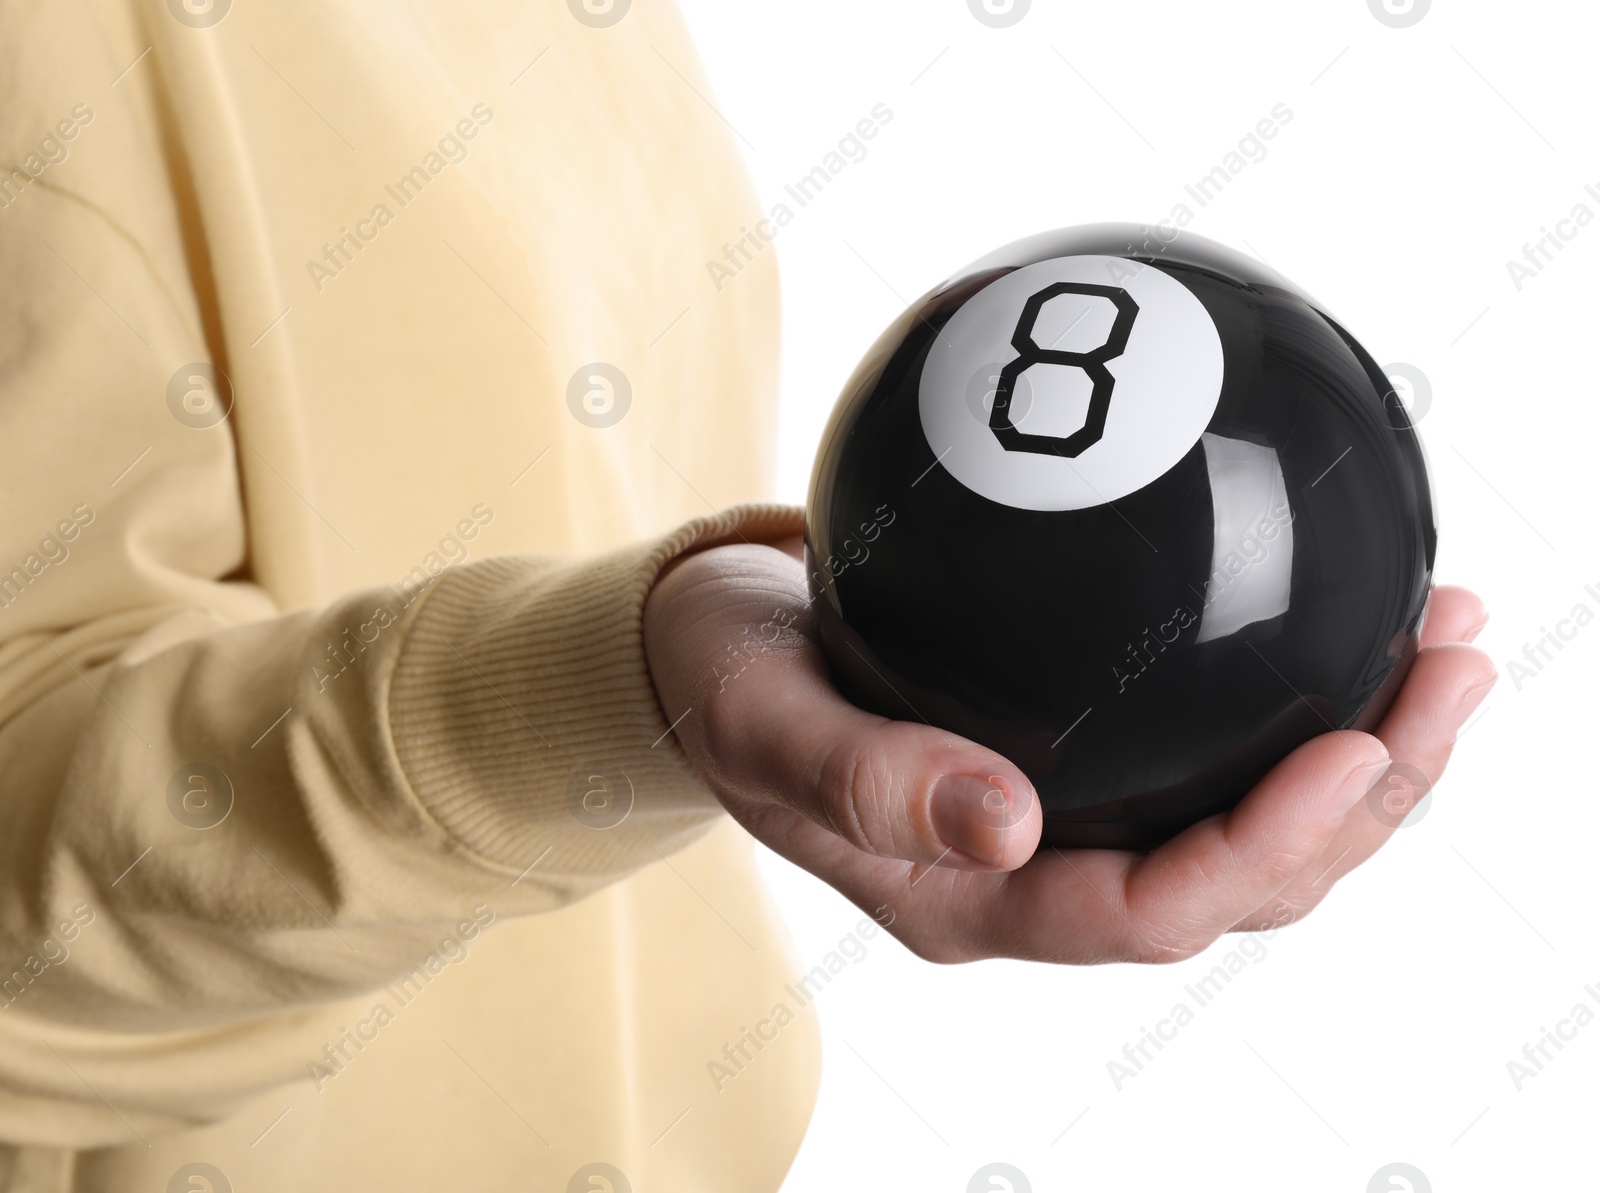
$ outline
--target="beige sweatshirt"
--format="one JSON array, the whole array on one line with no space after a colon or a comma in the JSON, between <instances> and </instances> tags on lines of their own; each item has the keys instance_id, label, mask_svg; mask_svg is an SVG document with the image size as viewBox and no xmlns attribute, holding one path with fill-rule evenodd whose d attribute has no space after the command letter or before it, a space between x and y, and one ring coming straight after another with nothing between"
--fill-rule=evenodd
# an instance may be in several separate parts
<instances>
[{"instance_id":1,"label":"beige sweatshirt","mask_svg":"<svg viewBox=\"0 0 1600 1193\"><path fill-rule=\"evenodd\" d=\"M0 3L0 169L0 321L0 1180L6 1189L759 1190L777 1188L804 1131L819 1077L815 1014L784 991L803 969L754 868L752 846L692 773L658 705L641 652L640 605L659 565L693 544L794 533L799 511L758 502L771 491L778 285L770 252L715 287L706 267L755 215L755 200L676 10L665 0L640 0L608 28L575 17L607 5L555 0L90 0L44 3Z\"/></svg>"}]
</instances>

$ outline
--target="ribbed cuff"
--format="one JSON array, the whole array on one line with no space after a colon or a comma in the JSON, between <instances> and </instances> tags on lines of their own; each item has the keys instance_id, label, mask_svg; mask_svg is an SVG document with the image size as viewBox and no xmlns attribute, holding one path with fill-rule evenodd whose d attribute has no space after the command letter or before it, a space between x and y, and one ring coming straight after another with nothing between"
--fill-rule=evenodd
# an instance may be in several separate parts
<instances>
[{"instance_id":1,"label":"ribbed cuff","mask_svg":"<svg viewBox=\"0 0 1600 1193\"><path fill-rule=\"evenodd\" d=\"M402 770L425 810L469 852L493 867L602 883L689 845L720 815L720 806L689 764L659 706L644 654L642 620L645 598L664 564L684 552L729 542L770 542L802 531L803 512L799 507L762 502L693 521L659 539L577 562L525 555L491 558L447 572L432 586L412 624L392 680L388 707L393 739Z\"/></svg>"}]
</instances>

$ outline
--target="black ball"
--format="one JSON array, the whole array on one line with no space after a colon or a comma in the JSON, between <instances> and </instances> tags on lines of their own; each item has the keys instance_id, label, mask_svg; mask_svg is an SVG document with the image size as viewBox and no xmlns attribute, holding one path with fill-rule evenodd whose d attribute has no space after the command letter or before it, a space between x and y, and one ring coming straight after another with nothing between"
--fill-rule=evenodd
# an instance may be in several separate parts
<instances>
[{"instance_id":1,"label":"black ball","mask_svg":"<svg viewBox=\"0 0 1600 1193\"><path fill-rule=\"evenodd\" d=\"M1236 803L1285 754L1322 731L1374 728L1414 658L1434 561L1436 533L1424 452L1406 409L1372 356L1318 303L1255 259L1169 226L1102 224L1041 234L991 253L915 302L873 346L843 390L818 450L807 509L807 565L824 648L841 690L858 705L891 718L923 721L981 742L1013 760L1037 786L1048 844L1145 849Z\"/></svg>"}]
</instances>

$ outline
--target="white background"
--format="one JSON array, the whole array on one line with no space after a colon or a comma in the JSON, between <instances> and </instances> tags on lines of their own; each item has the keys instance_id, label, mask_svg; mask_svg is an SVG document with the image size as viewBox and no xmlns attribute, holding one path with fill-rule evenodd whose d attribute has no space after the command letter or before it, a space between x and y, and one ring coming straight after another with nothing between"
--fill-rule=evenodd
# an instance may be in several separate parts
<instances>
[{"instance_id":1,"label":"white background","mask_svg":"<svg viewBox=\"0 0 1600 1193\"><path fill-rule=\"evenodd\" d=\"M738 132L764 204L773 204L880 101L895 118L776 242L786 288L782 497L803 500L813 450L836 393L861 353L907 302L972 258L1032 231L1105 219L1157 220L1187 200L1196 232L1258 254L1324 302L1384 362L1411 362L1431 380L1434 402L1422 421L1440 512L1439 580L1473 585L1494 611L1481 641L1503 673L1426 811L1307 921L1283 932L1120 1093L1106 1066L1238 940L1178 967L1069 969L1005 962L935 968L883 936L819 997L826 1070L816 1117L785 1190L963 1190L984 1163L1008 1161L1035 1189L1361 1190L1390 1161L1416 1165L1434 1190L1595 1188L1600 1022L1584 1029L1519 1093L1506 1064L1600 985L1592 841L1598 824L1592 759L1600 628L1587 627L1519 691L1508 662L1581 602L1600 614L1600 557L1592 531L1598 434L1594 270L1600 259L1600 219L1518 291L1505 265L1581 201L1600 217L1593 58L1598 18L1588 5L1439 2L1411 29L1382 25L1363 1L1094 4L1042 1L1008 30L980 25L962 0L814 0L801 4L682 0L724 117ZM767 854L767 869L809 967L861 916L820 882ZM1184 193L1280 101L1294 113L1267 150L1203 210Z\"/></svg>"}]
</instances>

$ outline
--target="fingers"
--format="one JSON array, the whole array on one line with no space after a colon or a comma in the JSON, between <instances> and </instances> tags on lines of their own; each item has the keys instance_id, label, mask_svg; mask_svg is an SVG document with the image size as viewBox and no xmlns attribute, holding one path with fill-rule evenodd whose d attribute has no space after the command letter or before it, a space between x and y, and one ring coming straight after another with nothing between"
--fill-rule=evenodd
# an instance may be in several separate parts
<instances>
[{"instance_id":1,"label":"fingers","mask_svg":"<svg viewBox=\"0 0 1600 1193\"><path fill-rule=\"evenodd\" d=\"M1376 732L1394 761L1368 795L1350 811L1343 826L1316 865L1310 866L1281 892L1273 905L1287 904L1297 919L1310 912L1342 877L1371 857L1390 837L1413 806L1440 780L1452 752L1457 734L1498 678L1493 663L1480 651L1461 642L1429 647L1419 654L1397 699ZM1240 923L1241 930L1254 930L1271 918L1263 907Z\"/></svg>"},{"instance_id":2,"label":"fingers","mask_svg":"<svg viewBox=\"0 0 1600 1193\"><path fill-rule=\"evenodd\" d=\"M1338 832L1352 806L1359 802L1390 762L1386 749L1371 735L1345 731L1321 735L1289 755L1230 812L1201 822L1130 866L1125 886L1125 901L1132 921L1149 925L1148 934L1185 956L1200 950L1253 909L1271 900L1318 856ZM1154 936L1164 925L1172 939Z\"/></svg>"},{"instance_id":3,"label":"fingers","mask_svg":"<svg viewBox=\"0 0 1600 1193\"><path fill-rule=\"evenodd\" d=\"M1436 586L1430 594L1420 644L1423 649L1451 642L1472 642L1486 624L1489 614L1481 599L1468 589L1456 586Z\"/></svg>"},{"instance_id":4,"label":"fingers","mask_svg":"<svg viewBox=\"0 0 1600 1193\"><path fill-rule=\"evenodd\" d=\"M1429 648L1419 654L1397 698L1376 732L1396 761L1420 770L1431 786L1442 775L1460 730L1498 679L1497 668L1484 652L1464 643L1452 643Z\"/></svg>"},{"instance_id":5,"label":"fingers","mask_svg":"<svg viewBox=\"0 0 1600 1193\"><path fill-rule=\"evenodd\" d=\"M1388 763L1386 753L1372 736L1352 732L1325 734L1305 744L1281 762L1230 814L1214 816L1187 830L1145 857L1104 851L1063 851L1053 871L1029 876L1040 885L1060 883L1061 914L1073 919L1057 921L1055 942L1048 935L1050 917L1038 917L1020 943L1020 954L1041 959L1061 950L1059 923L1073 922L1078 948L1088 948L1094 960L1180 961L1201 951L1245 915L1268 900L1323 851L1349 810Z\"/></svg>"},{"instance_id":6,"label":"fingers","mask_svg":"<svg viewBox=\"0 0 1600 1193\"><path fill-rule=\"evenodd\" d=\"M1349 732L1324 735L1306 744L1280 763L1232 812L1198 823L1147 856L1107 850L1043 850L1031 864L1005 877L1004 890L986 900L964 897L955 910L967 912L964 929L991 954L1066 963L1122 961L1169 962L1195 955L1278 890L1324 849L1347 811L1388 763L1381 745L1369 735Z\"/></svg>"},{"instance_id":7,"label":"fingers","mask_svg":"<svg viewBox=\"0 0 1600 1193\"><path fill-rule=\"evenodd\" d=\"M1494 665L1483 652L1464 644L1481 629L1488 618L1481 601L1466 589L1440 587L1432 595L1424 641L1429 642L1419 654L1401 690L1375 734L1389 750L1393 763L1365 800L1353 807L1339 833L1320 857L1280 893L1272 908L1258 908L1235 927L1248 932L1281 920L1280 907L1285 904L1297 919L1316 907L1340 878L1370 858L1390 837L1412 807L1438 783L1449 760L1456 737L1498 678Z\"/></svg>"}]
</instances>

